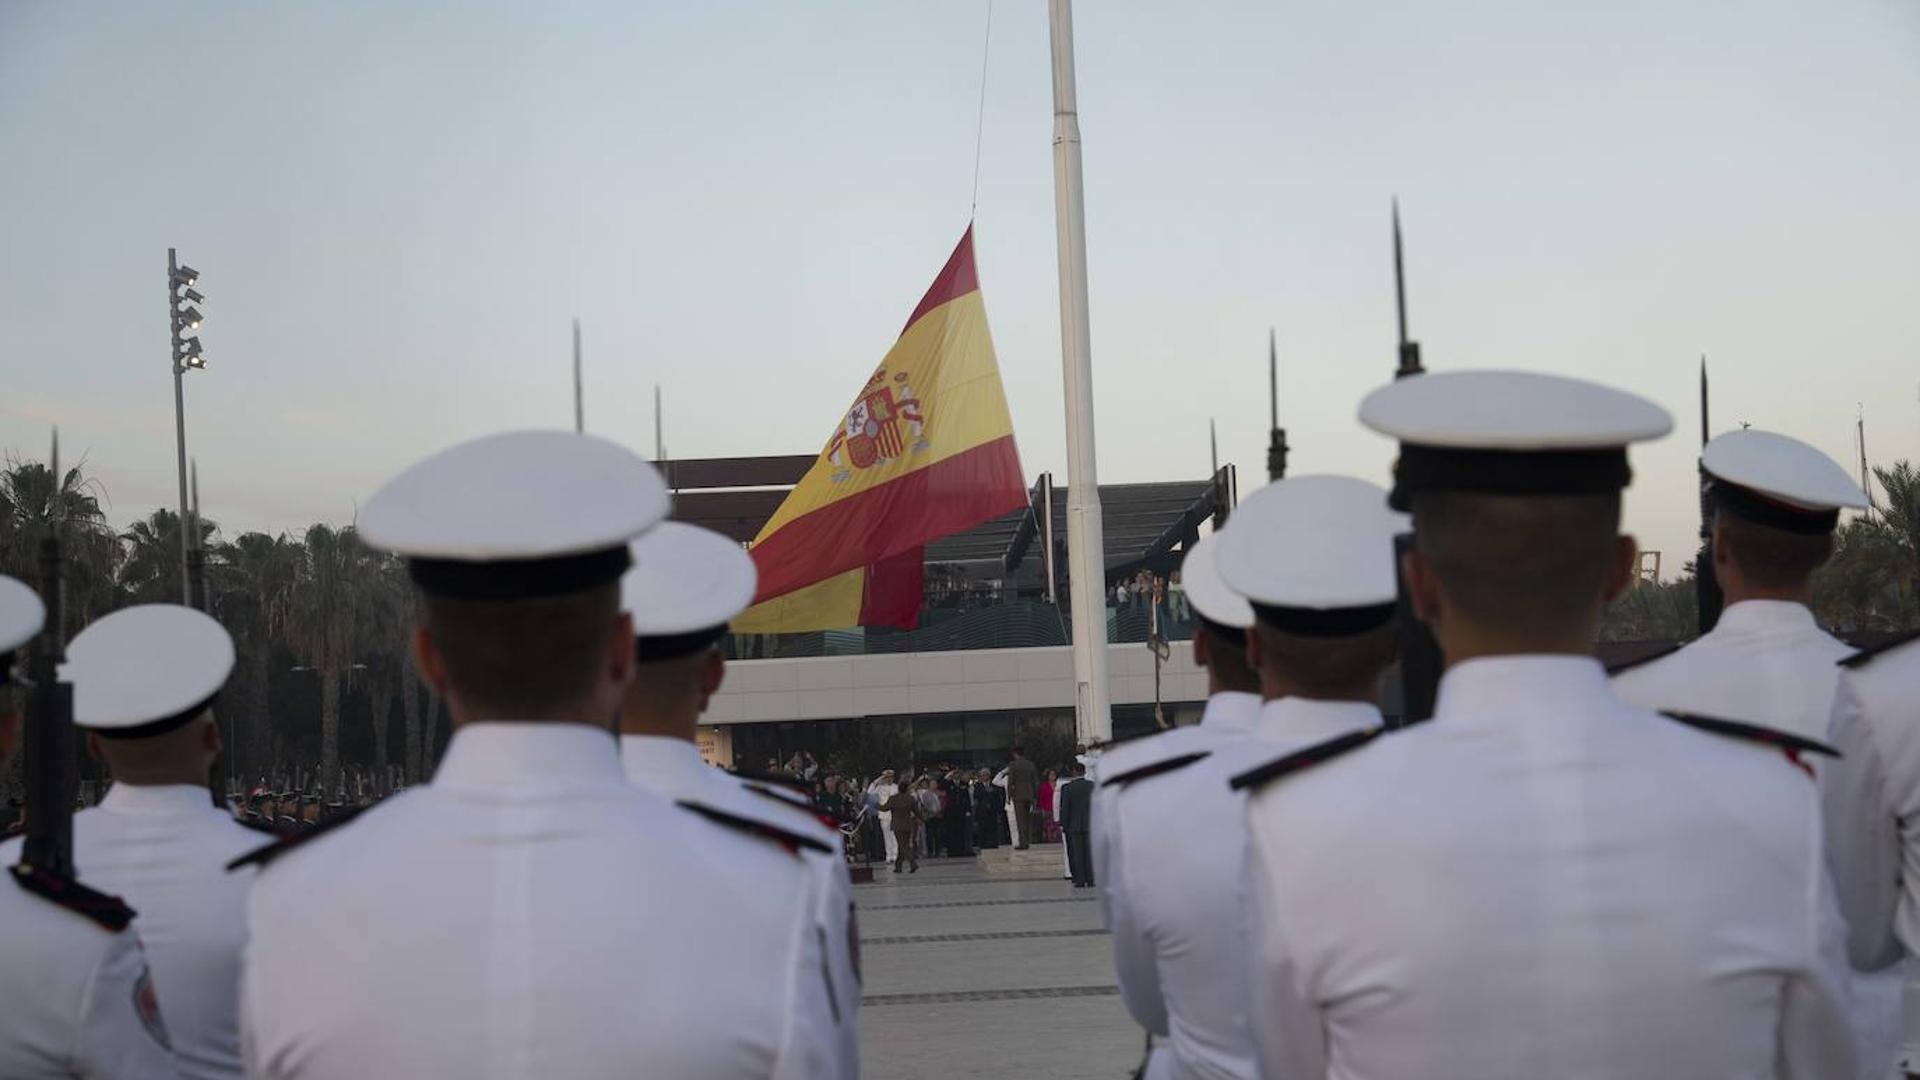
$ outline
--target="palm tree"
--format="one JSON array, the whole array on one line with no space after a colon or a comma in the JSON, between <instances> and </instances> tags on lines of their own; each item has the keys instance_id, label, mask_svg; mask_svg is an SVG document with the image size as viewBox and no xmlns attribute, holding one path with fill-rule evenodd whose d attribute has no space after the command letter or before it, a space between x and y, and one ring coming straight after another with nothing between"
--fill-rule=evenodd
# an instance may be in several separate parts
<instances>
[{"instance_id":1,"label":"palm tree","mask_svg":"<svg viewBox=\"0 0 1920 1080\"><path fill-rule=\"evenodd\" d=\"M331 789L338 778L340 694L343 679L348 678L358 653L365 624L362 614L367 591L366 554L351 526L338 529L316 523L306 531L299 571L294 579L285 624L288 645L303 664L317 675L321 688L322 782Z\"/></svg>"},{"instance_id":2,"label":"palm tree","mask_svg":"<svg viewBox=\"0 0 1920 1080\"><path fill-rule=\"evenodd\" d=\"M60 522L63 554L67 629L84 625L116 605L114 572L120 556L119 542L107 524L101 503L103 493L98 482L84 475L80 464L67 468L56 478L47 464L10 458L0 468L0 571L37 586L40 580L40 545L54 521Z\"/></svg>"},{"instance_id":3,"label":"palm tree","mask_svg":"<svg viewBox=\"0 0 1920 1080\"><path fill-rule=\"evenodd\" d=\"M1873 470L1884 491L1885 503L1881 508L1880 520L1900 554L1900 586L1910 602L1920 581L1920 471L1904 459L1889 467L1877 467Z\"/></svg>"},{"instance_id":4,"label":"palm tree","mask_svg":"<svg viewBox=\"0 0 1920 1080\"><path fill-rule=\"evenodd\" d=\"M267 764L270 734L268 710L271 657L285 622L303 555L299 545L285 537L250 531L217 549L217 560L208 568L214 613L235 639L245 715L244 731L230 750L242 769L258 770Z\"/></svg>"},{"instance_id":5,"label":"palm tree","mask_svg":"<svg viewBox=\"0 0 1920 1080\"><path fill-rule=\"evenodd\" d=\"M416 776L418 765L419 713L409 651L411 591L401 562L393 557L369 553L362 566L366 576L362 615L366 622L364 637L372 649L367 658L369 704L374 736L374 769L382 774L388 763L388 740L392 701L397 694L402 701L406 746L404 754L408 778Z\"/></svg>"},{"instance_id":6,"label":"palm tree","mask_svg":"<svg viewBox=\"0 0 1920 1080\"><path fill-rule=\"evenodd\" d=\"M124 545L124 557L118 569L119 582L133 603L180 602L182 581L180 517L174 510L162 508L154 511L146 519L136 521L119 537ZM196 521L202 549L217 553L218 525L207 519L199 517ZM213 567L208 567L209 577L213 576Z\"/></svg>"}]
</instances>

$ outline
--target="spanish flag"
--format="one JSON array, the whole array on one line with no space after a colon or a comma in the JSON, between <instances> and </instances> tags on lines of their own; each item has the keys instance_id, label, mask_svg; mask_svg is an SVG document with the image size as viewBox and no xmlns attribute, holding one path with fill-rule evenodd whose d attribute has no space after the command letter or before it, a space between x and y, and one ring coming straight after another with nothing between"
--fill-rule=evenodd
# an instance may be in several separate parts
<instances>
[{"instance_id":1,"label":"spanish flag","mask_svg":"<svg viewBox=\"0 0 1920 1080\"><path fill-rule=\"evenodd\" d=\"M738 633L794 632L866 625L910 627L917 621L922 595L922 548L926 543L1027 505L1027 493L976 274L970 225L887 355L858 393L816 461L760 532L749 549L760 575L756 604L732 623Z\"/></svg>"}]
</instances>

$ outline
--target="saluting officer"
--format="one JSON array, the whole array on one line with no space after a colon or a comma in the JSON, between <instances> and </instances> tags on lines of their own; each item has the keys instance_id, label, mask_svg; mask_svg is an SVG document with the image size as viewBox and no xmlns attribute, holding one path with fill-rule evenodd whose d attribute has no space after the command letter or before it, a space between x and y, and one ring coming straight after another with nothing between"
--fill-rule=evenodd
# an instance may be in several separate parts
<instances>
[{"instance_id":1,"label":"saluting officer","mask_svg":"<svg viewBox=\"0 0 1920 1080\"><path fill-rule=\"evenodd\" d=\"M1274 1077L1715 1077L1850 1077L1854 1058L1813 779L1782 752L1823 749L1792 734L1712 719L1665 716L1620 702L1591 650L1602 611L1632 580L1634 541L1619 534L1620 493L1630 477L1625 446L1666 434L1671 418L1652 402L1582 381L1538 374L1485 371L1422 375L1372 393L1361 406L1361 422L1400 441L1392 503L1413 513L1415 546L1402 564L1412 600L1447 657L1433 718L1383 739L1371 731L1340 737L1235 778L1248 791L1252 1027L1264 1070Z\"/></svg>"},{"instance_id":2,"label":"saluting officer","mask_svg":"<svg viewBox=\"0 0 1920 1080\"><path fill-rule=\"evenodd\" d=\"M0 1076L21 1080L61 1078L162 1080L178 1076L141 942L129 925L135 913L117 898L32 867L16 864L0 889ZM16 651L41 631L45 608L31 588L13 578L0 575L0 772L5 770L20 742L21 716L15 694Z\"/></svg>"},{"instance_id":3,"label":"saluting officer","mask_svg":"<svg viewBox=\"0 0 1920 1080\"><path fill-rule=\"evenodd\" d=\"M250 1076L265 1078L681 1077L796 1078L845 1073L833 1000L822 991L825 962L804 896L810 870L784 850L787 833L737 824L693 799L678 806L627 781L613 725L634 668L633 621L620 611L619 580L631 564L628 544L667 515L667 490L650 464L614 442L571 433L523 431L464 442L401 473L363 506L359 522L366 543L405 556L421 602L412 648L423 678L447 703L456 729L432 781L251 858L265 864L251 892L243 993ZM767 851L717 842L750 831Z\"/></svg>"},{"instance_id":4,"label":"saluting officer","mask_svg":"<svg viewBox=\"0 0 1920 1080\"><path fill-rule=\"evenodd\" d=\"M1613 669L1613 688L1621 698L1636 705L1756 723L1823 742L1828 741L1841 660L1856 651L1818 627L1810 607L1812 576L1830 558L1840 510L1866 508L1865 495L1839 464L1807 443L1773 432L1742 430L1719 435L1701 453L1714 509L1712 555L1726 606L1713 630L1677 650ZM1849 998L1863 1077L1881 1080L1893 1074L1902 1028L1903 974L1895 970L1854 979ZM1807 766L1823 770L1828 763L1814 756Z\"/></svg>"},{"instance_id":5,"label":"saluting officer","mask_svg":"<svg viewBox=\"0 0 1920 1080\"><path fill-rule=\"evenodd\" d=\"M237 1002L240 960L245 940L246 875L227 874L225 864L261 844L264 838L212 804L206 783L221 742L212 709L235 661L232 640L215 620L196 610L169 603L123 608L91 624L71 641L63 674L74 686L74 726L87 732L90 752L105 761L114 783L98 805L74 815L73 864L90 885L126 899L139 913L135 926L146 946L180 1074L207 1080L242 1076ZM0 861L15 862L21 844L0 846Z\"/></svg>"},{"instance_id":6,"label":"saluting officer","mask_svg":"<svg viewBox=\"0 0 1920 1080\"><path fill-rule=\"evenodd\" d=\"M1101 805L1094 816L1096 860L1122 997L1137 1021L1162 1040L1149 1056L1145 1077L1258 1077L1244 985L1242 886L1245 839L1242 797L1228 788L1229 777L1288 750L1382 722L1376 702L1379 676L1393 656L1393 535L1405 527L1377 486L1344 477L1304 476L1268 485L1241 503L1221 533L1199 541L1183 562L1182 579L1198 619L1194 641L1195 660L1208 671L1211 692L1200 723L1115 747L1101 758Z\"/></svg>"},{"instance_id":7,"label":"saluting officer","mask_svg":"<svg viewBox=\"0 0 1920 1080\"><path fill-rule=\"evenodd\" d=\"M634 565L622 582L622 598L634 623L636 668L620 712L620 752L626 773L636 784L672 800L691 800L786 837L793 851L787 856L753 836L714 838L751 848L746 857L801 860L809 872L809 890L797 902L814 913L812 933L825 944L820 992L829 995L840 1043L841 1076L855 1075L858 1058L856 1019L860 1001L856 927L850 881L838 828L825 825L802 798L783 786L735 776L703 762L695 745L698 722L725 677L726 661L721 647L731 619L751 605L758 580L753 561L737 542L709 530L674 521L660 524L631 546Z\"/></svg>"}]
</instances>

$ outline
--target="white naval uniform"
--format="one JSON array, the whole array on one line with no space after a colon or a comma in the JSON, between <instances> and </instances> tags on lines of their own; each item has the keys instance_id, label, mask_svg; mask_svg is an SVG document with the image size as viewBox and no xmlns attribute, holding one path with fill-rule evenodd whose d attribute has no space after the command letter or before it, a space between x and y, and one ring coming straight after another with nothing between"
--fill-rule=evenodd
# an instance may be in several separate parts
<instances>
[{"instance_id":1,"label":"white naval uniform","mask_svg":"<svg viewBox=\"0 0 1920 1080\"><path fill-rule=\"evenodd\" d=\"M1373 704L1283 699L1263 704L1255 693L1223 692L1209 698L1200 723L1122 746L1102 757L1101 810L1094 815L1094 856L1121 996L1137 1022L1160 1039L1148 1060L1145 1077L1252 1080L1259 1075L1248 1025L1243 980L1244 944L1240 898L1245 847L1242 796L1228 787L1231 776L1288 751L1382 722ZM1197 752L1209 756L1169 772L1117 784L1110 781L1132 770Z\"/></svg>"},{"instance_id":2,"label":"white naval uniform","mask_svg":"<svg viewBox=\"0 0 1920 1080\"><path fill-rule=\"evenodd\" d=\"M727 829L629 783L610 732L582 724L486 722L458 727L432 782L397 794L345 825L285 852L260 871L250 898L242 1012L250 1075L256 1078L621 1078L645 1076L795 1080L846 1074L825 960L809 908L792 901L808 889L809 869L777 844Z\"/></svg>"},{"instance_id":3,"label":"white naval uniform","mask_svg":"<svg viewBox=\"0 0 1920 1080\"><path fill-rule=\"evenodd\" d=\"M141 996L151 991L148 967L135 930L110 931L90 919L22 889L10 876L0 876L0 1076L12 1080L169 1080L178 1075L156 1013L152 1026L143 1018Z\"/></svg>"},{"instance_id":4,"label":"white naval uniform","mask_svg":"<svg viewBox=\"0 0 1920 1080\"><path fill-rule=\"evenodd\" d=\"M883 837L885 859L890 866L898 861L897 839L891 827L893 812L883 809L877 811ZM894 794L900 790L897 784L883 784L875 782L866 789L877 796L880 807L884 807Z\"/></svg>"},{"instance_id":5,"label":"white naval uniform","mask_svg":"<svg viewBox=\"0 0 1920 1080\"><path fill-rule=\"evenodd\" d=\"M817 819L809 807L768 785L752 791L748 783L702 761L696 746L683 740L656 736L622 735L619 740L622 763L629 780L670 800L691 799L815 838L833 848L831 854L808 850L800 854L810 872L808 901L815 913L814 932L823 944L828 976L822 992L831 994L842 1021L836 1029L842 1041L839 1058L845 1078L857 1075L858 1049L856 1018L860 1004L859 973L856 969L857 931L851 885L840 832Z\"/></svg>"},{"instance_id":6,"label":"white naval uniform","mask_svg":"<svg viewBox=\"0 0 1920 1080\"><path fill-rule=\"evenodd\" d=\"M1747 600L1727 606L1713 630L1672 654L1623 670L1612 678L1613 689L1624 701L1649 709L1687 712L1761 726L1828 743L1840 670L1838 662L1856 650L1821 630L1807 606L1787 601ZM1851 1008L1864 1080L1885 1080L1892 1075L1900 1041L1904 976L1899 970L1875 975L1857 974L1851 989ZM1810 755L1802 760L1811 768L1824 771L1832 762Z\"/></svg>"},{"instance_id":7,"label":"white naval uniform","mask_svg":"<svg viewBox=\"0 0 1920 1080\"><path fill-rule=\"evenodd\" d=\"M239 1041L238 992L241 953L245 940L245 899L251 873L228 874L227 862L268 842L271 838L242 826L212 804L207 788L190 785L139 786L115 783L100 804L73 817L73 850L77 877L91 888L123 898L138 914L133 927L145 948L180 1075L191 1080L221 1080L243 1076ZM19 859L19 841L0 846L0 862L11 864Z\"/></svg>"},{"instance_id":8,"label":"white naval uniform","mask_svg":"<svg viewBox=\"0 0 1920 1080\"><path fill-rule=\"evenodd\" d=\"M1826 765L1822 777L1828 856L1848 930L1850 959L1856 968L1886 976L1913 969L1912 957L1920 953L1920 640L1898 646L1842 674L1834 708L1832 741L1843 757ZM1909 1045L1907 1069L1920 1068L1916 1047Z\"/></svg>"},{"instance_id":9,"label":"white naval uniform","mask_svg":"<svg viewBox=\"0 0 1920 1080\"><path fill-rule=\"evenodd\" d=\"M1852 1076L1854 1052L1845 1010L1843 932L1822 861L1816 785L1774 747L1706 733L1618 701L1594 659L1565 656L1513 656L1462 661L1444 674L1433 719L1254 788L1248 801L1250 1007L1264 1073L1272 1077L1421 1078L1830 1078Z\"/></svg>"}]
</instances>

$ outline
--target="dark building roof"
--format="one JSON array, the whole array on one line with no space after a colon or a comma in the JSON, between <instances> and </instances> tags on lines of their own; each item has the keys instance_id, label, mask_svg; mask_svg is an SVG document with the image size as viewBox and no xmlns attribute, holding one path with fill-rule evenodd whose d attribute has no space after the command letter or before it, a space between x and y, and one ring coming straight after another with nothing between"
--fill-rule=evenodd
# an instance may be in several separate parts
<instances>
[{"instance_id":1,"label":"dark building roof","mask_svg":"<svg viewBox=\"0 0 1920 1080\"><path fill-rule=\"evenodd\" d=\"M753 538L816 459L811 456L788 455L771 457L695 459L667 463L662 467L675 491L673 517L720 532L744 543ZM1218 485L1209 479L1100 486L1104 532L1104 562L1108 576L1123 575L1148 564L1164 572L1177 562L1176 550L1197 536L1200 522L1215 513ZM1037 578L1044 573L1038 538L1036 509L1043 503L1040 483L1030 493L1032 507L1012 512L927 545L926 562L966 567L974 576L999 576L1011 572ZM1052 513L1058 578L1065 579L1066 490L1063 484L1052 489Z\"/></svg>"}]
</instances>

